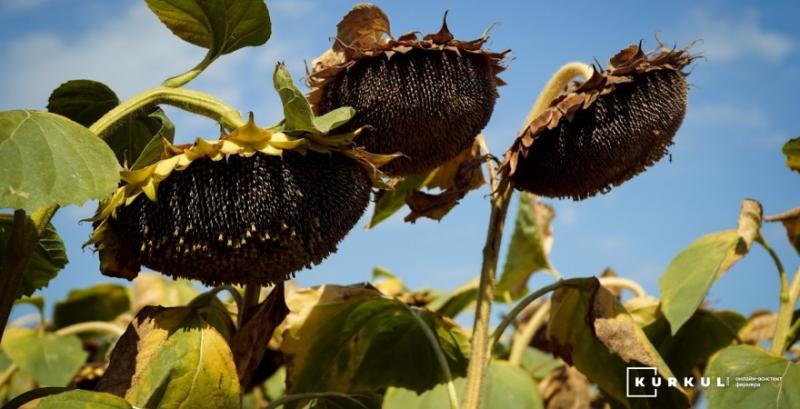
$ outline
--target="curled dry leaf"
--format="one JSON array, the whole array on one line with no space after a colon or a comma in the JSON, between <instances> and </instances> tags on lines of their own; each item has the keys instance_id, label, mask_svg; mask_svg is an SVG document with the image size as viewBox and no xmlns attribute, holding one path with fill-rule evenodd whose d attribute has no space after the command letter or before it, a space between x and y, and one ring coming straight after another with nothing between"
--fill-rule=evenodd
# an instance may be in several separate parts
<instances>
[{"instance_id":1,"label":"curled dry leaf","mask_svg":"<svg viewBox=\"0 0 800 409\"><path fill-rule=\"evenodd\" d=\"M472 146L464 151L456 157L436 169L425 184L426 188L438 188L444 191L437 194L432 194L416 190L409 193L406 197L406 203L412 211L405 218L406 222L415 222L418 218L425 217L435 220L441 220L469 191L477 189L485 183L481 167L485 159L481 153L481 146L477 138ZM483 138L480 134L478 138Z\"/></svg>"},{"instance_id":2,"label":"curled dry leaf","mask_svg":"<svg viewBox=\"0 0 800 409\"><path fill-rule=\"evenodd\" d=\"M789 241L798 252L800 252L800 207L775 215L766 217L764 220L768 222L781 222L785 228Z\"/></svg>"},{"instance_id":3,"label":"curled dry leaf","mask_svg":"<svg viewBox=\"0 0 800 409\"><path fill-rule=\"evenodd\" d=\"M759 311L752 314L748 319L744 327L739 331L739 335L743 343L757 345L764 341L771 339L774 335L777 321L777 314L770 311Z\"/></svg>"},{"instance_id":4,"label":"curled dry leaf","mask_svg":"<svg viewBox=\"0 0 800 409\"><path fill-rule=\"evenodd\" d=\"M763 213L762 206L759 202L753 199L744 199L741 204L738 222L737 226L737 230L746 246L748 251L751 247L754 240L759 236Z\"/></svg>"},{"instance_id":5,"label":"curled dry leaf","mask_svg":"<svg viewBox=\"0 0 800 409\"><path fill-rule=\"evenodd\" d=\"M375 47L381 43L385 35L391 36L389 20L385 13L378 7L373 4L363 3L357 5L347 14L343 18L337 25L337 35L336 40L332 46L332 51L339 51L347 53L349 49L363 49Z\"/></svg>"},{"instance_id":6,"label":"curled dry leaf","mask_svg":"<svg viewBox=\"0 0 800 409\"><path fill-rule=\"evenodd\" d=\"M539 390L545 403L545 409L581 409L590 407L591 395L590 385L586 377L573 367L562 366L553 371L544 378L538 385Z\"/></svg>"}]
</instances>

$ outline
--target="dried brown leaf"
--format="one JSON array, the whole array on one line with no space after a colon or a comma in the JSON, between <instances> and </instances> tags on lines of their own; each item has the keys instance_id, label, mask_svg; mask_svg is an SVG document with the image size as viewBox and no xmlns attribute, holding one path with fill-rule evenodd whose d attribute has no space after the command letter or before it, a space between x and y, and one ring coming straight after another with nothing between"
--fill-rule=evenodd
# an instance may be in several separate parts
<instances>
[{"instance_id":1,"label":"dried brown leaf","mask_svg":"<svg viewBox=\"0 0 800 409\"><path fill-rule=\"evenodd\" d=\"M254 372L267 351L269 343L275 330L283 321L289 312L284 295L284 283L279 283L273 289L265 300L252 308L248 314L249 318L236 333L231 340L231 346L239 377L243 390L249 390Z\"/></svg>"},{"instance_id":2,"label":"dried brown leaf","mask_svg":"<svg viewBox=\"0 0 800 409\"><path fill-rule=\"evenodd\" d=\"M573 367L561 366L549 374L539 383L538 387L544 401L546 409L581 409L589 407L591 399L591 392L590 385L586 377Z\"/></svg>"},{"instance_id":3,"label":"dried brown leaf","mask_svg":"<svg viewBox=\"0 0 800 409\"><path fill-rule=\"evenodd\" d=\"M739 332L742 342L755 345L767 340L771 339L774 335L777 319L777 314L769 311L760 311L752 314L743 328Z\"/></svg>"},{"instance_id":4,"label":"dried brown leaf","mask_svg":"<svg viewBox=\"0 0 800 409\"><path fill-rule=\"evenodd\" d=\"M800 251L800 207L775 215L766 217L764 220L770 222L781 222L786 230L788 238L790 242L799 253Z\"/></svg>"},{"instance_id":5,"label":"dried brown leaf","mask_svg":"<svg viewBox=\"0 0 800 409\"><path fill-rule=\"evenodd\" d=\"M429 188L440 188L444 192L437 194L432 194L419 191L413 191L406 198L406 202L412 212L406 216L405 221L414 223L419 217L425 217L436 220L440 220L470 191L482 186L485 182L481 167L484 159L481 154L480 144L478 140L479 136L473 145L453 159L436 169L425 186Z\"/></svg>"},{"instance_id":6,"label":"dried brown leaf","mask_svg":"<svg viewBox=\"0 0 800 409\"><path fill-rule=\"evenodd\" d=\"M387 35L391 36L390 29L390 24L387 16L379 7L373 4L364 3L354 6L352 10L345 15L337 25L337 37L332 47L333 51L343 51L347 53L347 49L369 49L381 43L383 36Z\"/></svg>"},{"instance_id":7,"label":"dried brown leaf","mask_svg":"<svg viewBox=\"0 0 800 409\"><path fill-rule=\"evenodd\" d=\"M742 201L738 221L737 230L742 238L748 250L751 248L753 242L759 235L762 219L762 207L760 203L753 199L746 199Z\"/></svg>"}]
</instances>

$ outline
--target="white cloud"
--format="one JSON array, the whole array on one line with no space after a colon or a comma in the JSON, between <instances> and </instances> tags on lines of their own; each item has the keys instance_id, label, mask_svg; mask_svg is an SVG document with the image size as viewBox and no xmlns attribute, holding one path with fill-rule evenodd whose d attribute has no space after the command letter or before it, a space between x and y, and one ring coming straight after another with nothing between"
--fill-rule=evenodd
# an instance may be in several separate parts
<instances>
[{"instance_id":1,"label":"white cloud","mask_svg":"<svg viewBox=\"0 0 800 409\"><path fill-rule=\"evenodd\" d=\"M43 107L52 89L67 80L81 78L94 79L108 84L123 98L157 85L166 78L187 69L202 58L203 50L186 44L171 35L150 12L142 2L118 17L109 19L81 33L74 39L65 39L65 35L48 32L33 33L11 41L2 53L3 61L13 61L13 64L3 64L0 86L6 91L0 98L0 105L7 107Z\"/></svg>"},{"instance_id":2,"label":"white cloud","mask_svg":"<svg viewBox=\"0 0 800 409\"><path fill-rule=\"evenodd\" d=\"M762 25L757 12L752 10L735 17L704 9L697 9L690 13L687 26L702 39L702 43L698 47L711 62L726 62L744 58L763 58L771 62L780 62L791 53L794 48L794 41L791 37Z\"/></svg>"},{"instance_id":3,"label":"white cloud","mask_svg":"<svg viewBox=\"0 0 800 409\"><path fill-rule=\"evenodd\" d=\"M43 109L52 90L64 82L73 79L92 79L108 84L123 100L158 85L165 79L189 69L203 58L206 50L184 42L169 32L141 1L132 6L89 27L75 27L76 33L41 31L23 34L0 45L0 59L14 62L0 67L0 109L29 108ZM304 58L313 58L309 49L313 42L302 40L298 33L309 32L307 27L284 26L280 23L269 42L261 47L248 47L220 58L189 86L211 94L244 111L253 110L263 124L280 119L280 104L272 88L271 77L275 61L285 60L300 82ZM177 122L178 140L188 142L199 136L214 136L219 128L211 121L169 109L169 115ZM270 7L276 22L298 18L301 14L311 12L312 8L286 5L285 1Z\"/></svg>"}]
</instances>

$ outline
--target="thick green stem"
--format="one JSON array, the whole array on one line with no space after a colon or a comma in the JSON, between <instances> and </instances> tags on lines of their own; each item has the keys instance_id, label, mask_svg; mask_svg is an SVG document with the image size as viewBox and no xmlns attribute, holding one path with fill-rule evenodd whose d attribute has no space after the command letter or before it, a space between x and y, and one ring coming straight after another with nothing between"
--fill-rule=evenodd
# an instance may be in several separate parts
<instances>
[{"instance_id":1,"label":"thick green stem","mask_svg":"<svg viewBox=\"0 0 800 409\"><path fill-rule=\"evenodd\" d=\"M792 284L790 288L786 271L781 261L773 249L760 234L755 240L758 243L766 250L772 259L779 273L780 285L780 304L776 321L776 325L771 347L770 352L775 355L783 355L786 349L787 345L792 316L797 302L798 292L800 292L800 272L796 273Z\"/></svg>"},{"instance_id":2,"label":"thick green stem","mask_svg":"<svg viewBox=\"0 0 800 409\"><path fill-rule=\"evenodd\" d=\"M497 192L493 198L490 218L486 241L483 251L483 262L478 291L478 299L472 336L471 349L471 354L465 387L463 405L465 409L479 409L486 368L492 353L489 348L489 324L491 316L491 308L495 290L495 276L501 241L509 202L513 191L509 183L502 190Z\"/></svg>"},{"instance_id":3,"label":"thick green stem","mask_svg":"<svg viewBox=\"0 0 800 409\"><path fill-rule=\"evenodd\" d=\"M122 103L107 113L89 128L95 134L102 137L116 127L126 117L149 107L161 104L171 105L187 111L208 117L220 123L224 128L231 130L243 126L245 123L238 111L214 97L198 91L161 86L140 94Z\"/></svg>"},{"instance_id":4,"label":"thick green stem","mask_svg":"<svg viewBox=\"0 0 800 409\"><path fill-rule=\"evenodd\" d=\"M493 192L489 225L483 252L483 260L478 292L471 346L471 355L468 369L463 401L463 409L479 409L486 369L491 355L489 339L489 324L491 316L491 308L494 295L496 270L506 215L513 190L511 186L503 181L498 181L491 186ZM548 82L533 106L524 124L523 130L538 116L572 79L580 75L588 79L594 71L591 67L582 63L570 63L560 68Z\"/></svg>"}]
</instances>

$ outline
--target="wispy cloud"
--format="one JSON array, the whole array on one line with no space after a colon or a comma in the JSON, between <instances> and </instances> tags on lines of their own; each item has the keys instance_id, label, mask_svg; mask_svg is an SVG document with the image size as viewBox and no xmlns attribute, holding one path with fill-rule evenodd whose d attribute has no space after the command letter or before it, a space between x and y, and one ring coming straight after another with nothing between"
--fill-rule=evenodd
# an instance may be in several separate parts
<instances>
[{"instance_id":1,"label":"wispy cloud","mask_svg":"<svg viewBox=\"0 0 800 409\"><path fill-rule=\"evenodd\" d=\"M795 46L795 41L787 35L764 26L756 10L750 10L738 15L732 15L718 12L707 9L696 9L690 12L686 25L689 31L697 34L703 41L698 47L710 61L721 62L727 62L742 59L762 58L772 62L780 62L792 52Z\"/></svg>"}]
</instances>

